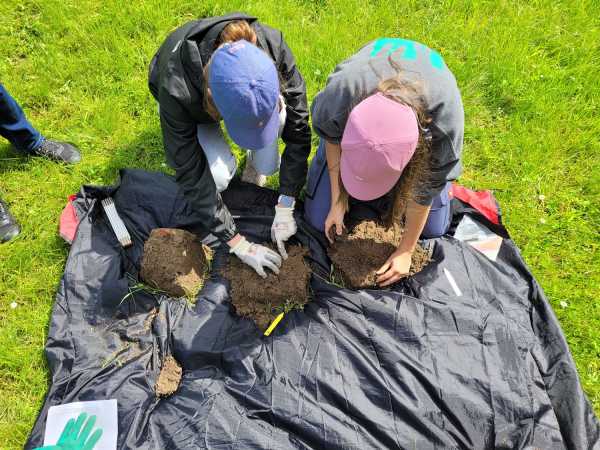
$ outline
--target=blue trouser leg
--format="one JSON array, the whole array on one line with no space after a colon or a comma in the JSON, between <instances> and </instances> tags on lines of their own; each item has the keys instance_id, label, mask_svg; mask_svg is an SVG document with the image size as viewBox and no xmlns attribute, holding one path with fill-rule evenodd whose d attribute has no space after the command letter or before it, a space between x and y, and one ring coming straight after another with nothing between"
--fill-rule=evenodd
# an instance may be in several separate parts
<instances>
[{"instance_id":1,"label":"blue trouser leg","mask_svg":"<svg viewBox=\"0 0 600 450\"><path fill-rule=\"evenodd\" d=\"M23 152L31 153L41 144L44 138L31 124L26 118L24 113L20 107L0 83L0 135L9 140L16 149Z\"/></svg>"},{"instance_id":2,"label":"blue trouser leg","mask_svg":"<svg viewBox=\"0 0 600 450\"><path fill-rule=\"evenodd\" d=\"M449 194L451 183L447 182L444 188L433 200L427 221L421 234L421 238L433 238L440 237L448 231L451 223L451 208Z\"/></svg>"},{"instance_id":3,"label":"blue trouser leg","mask_svg":"<svg viewBox=\"0 0 600 450\"><path fill-rule=\"evenodd\" d=\"M308 171L305 204L305 217L313 227L323 232L325 223L331 204L331 191L329 174L327 167L324 140L321 139L316 155L313 159Z\"/></svg>"},{"instance_id":4,"label":"blue trouser leg","mask_svg":"<svg viewBox=\"0 0 600 450\"><path fill-rule=\"evenodd\" d=\"M327 168L324 140L321 140L317 153L314 157L308 172L307 185L305 203L305 217L312 226L321 231L324 231L324 226L331 204L330 178ZM432 206L428 218L421 235L422 238L431 238L438 237L446 233L451 223L451 211L449 197L450 182L448 182L440 194L433 199Z\"/></svg>"}]
</instances>

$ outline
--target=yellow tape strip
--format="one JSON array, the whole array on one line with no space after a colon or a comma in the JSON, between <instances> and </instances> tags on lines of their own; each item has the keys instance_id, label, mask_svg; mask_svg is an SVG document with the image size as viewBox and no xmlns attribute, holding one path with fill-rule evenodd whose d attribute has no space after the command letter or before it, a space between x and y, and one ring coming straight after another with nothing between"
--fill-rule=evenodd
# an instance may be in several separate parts
<instances>
[{"instance_id":1,"label":"yellow tape strip","mask_svg":"<svg viewBox=\"0 0 600 450\"><path fill-rule=\"evenodd\" d=\"M264 336L269 336L271 333L283 318L284 317L284 313L280 313L273 321L264 333Z\"/></svg>"}]
</instances>

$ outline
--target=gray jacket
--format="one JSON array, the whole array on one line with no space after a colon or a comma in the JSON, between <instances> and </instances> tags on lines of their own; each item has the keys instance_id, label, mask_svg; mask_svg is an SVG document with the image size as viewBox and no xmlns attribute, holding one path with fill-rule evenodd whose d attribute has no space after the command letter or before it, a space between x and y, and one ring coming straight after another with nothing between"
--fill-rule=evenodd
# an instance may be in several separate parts
<instances>
[{"instance_id":1,"label":"gray jacket","mask_svg":"<svg viewBox=\"0 0 600 450\"><path fill-rule=\"evenodd\" d=\"M338 65L328 79L326 86L314 99L311 109L314 130L321 137L333 143L340 143L350 112L354 106L370 95L374 93L380 81L399 75L390 60L401 67L402 76L422 84L429 115L432 120L430 127L432 141L431 142L430 177L422 181L417 201L427 205L441 192L447 182L457 178L461 172L460 156L462 151L464 128L464 113L460 93L455 79L439 54L422 44L404 39L388 38L380 38L366 45L355 54Z\"/></svg>"}]
</instances>

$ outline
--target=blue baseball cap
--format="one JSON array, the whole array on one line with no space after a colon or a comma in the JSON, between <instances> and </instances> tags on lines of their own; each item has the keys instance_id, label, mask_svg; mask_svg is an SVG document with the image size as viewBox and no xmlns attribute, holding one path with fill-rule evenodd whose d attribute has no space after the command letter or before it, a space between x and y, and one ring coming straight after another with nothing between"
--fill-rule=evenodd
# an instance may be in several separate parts
<instances>
[{"instance_id":1,"label":"blue baseball cap","mask_svg":"<svg viewBox=\"0 0 600 450\"><path fill-rule=\"evenodd\" d=\"M215 50L210 64L208 80L214 102L233 141L241 147L251 150L259 150L274 142L278 138L279 124L279 112L278 108L280 91L278 74L273 62L264 51L247 41L242 40L232 43L228 43Z\"/></svg>"}]
</instances>

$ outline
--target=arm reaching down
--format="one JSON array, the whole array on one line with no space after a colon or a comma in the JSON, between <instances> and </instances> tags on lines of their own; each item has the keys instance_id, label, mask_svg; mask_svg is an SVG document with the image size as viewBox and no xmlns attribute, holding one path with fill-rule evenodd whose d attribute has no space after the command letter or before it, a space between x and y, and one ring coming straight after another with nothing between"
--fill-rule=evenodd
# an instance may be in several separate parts
<instances>
[{"instance_id":1,"label":"arm reaching down","mask_svg":"<svg viewBox=\"0 0 600 450\"><path fill-rule=\"evenodd\" d=\"M425 206L419 204L412 200L409 200L406 211L406 219L405 228L400 245L377 272L377 283L382 287L390 285L396 282L408 274L411 266L412 256L417 243L428 217L431 205Z\"/></svg>"},{"instance_id":2,"label":"arm reaching down","mask_svg":"<svg viewBox=\"0 0 600 450\"><path fill-rule=\"evenodd\" d=\"M278 249L283 258L287 260L287 253L285 249L285 242L297 232L297 226L293 214L295 201L306 181L308 158L311 148L311 132L308 120L308 105L306 93L306 84L297 66L292 52L279 31L265 27L267 34L271 37L271 41L278 43L279 50L276 61L282 84L282 90L286 111L286 119L281 138L285 144L280 170L280 195L271 232L273 242L277 244Z\"/></svg>"},{"instance_id":3,"label":"arm reaching down","mask_svg":"<svg viewBox=\"0 0 600 450\"><path fill-rule=\"evenodd\" d=\"M297 66L293 53L285 41L281 32L271 29L266 30L274 41L279 43L279 50L276 63L283 87L281 93L285 100L286 112L286 120L281 137L285 144L285 149L283 153L280 171L280 194L291 197L297 198L306 181L309 154L311 149L311 130L309 124L308 102L306 92L306 84Z\"/></svg>"},{"instance_id":4,"label":"arm reaching down","mask_svg":"<svg viewBox=\"0 0 600 450\"><path fill-rule=\"evenodd\" d=\"M193 120L188 118L184 110L171 99L167 99L168 107L161 104L160 113L160 118L167 161L174 170L177 182L182 186L185 196L193 211L195 219L202 231L209 231L225 242L231 239L238 233L233 219L216 188L205 154L197 139L197 126Z\"/></svg>"},{"instance_id":5,"label":"arm reaching down","mask_svg":"<svg viewBox=\"0 0 600 450\"><path fill-rule=\"evenodd\" d=\"M265 270L266 267L276 274L279 274L279 269L282 263L281 256L272 250L264 246L255 243L251 243L244 237L238 234L231 240L227 243L230 247L230 253L234 253L240 260L251 267L263 278L267 277Z\"/></svg>"},{"instance_id":6,"label":"arm reaching down","mask_svg":"<svg viewBox=\"0 0 600 450\"><path fill-rule=\"evenodd\" d=\"M332 227L337 235L341 235L345 228L344 221L344 217L346 210L346 201L340 185L340 171L341 145L326 141L325 145L327 161L327 167L331 182L331 207L325 222L325 234L330 243L333 243L333 238L330 236Z\"/></svg>"}]
</instances>

